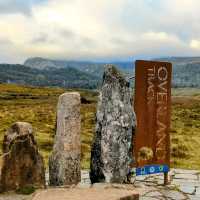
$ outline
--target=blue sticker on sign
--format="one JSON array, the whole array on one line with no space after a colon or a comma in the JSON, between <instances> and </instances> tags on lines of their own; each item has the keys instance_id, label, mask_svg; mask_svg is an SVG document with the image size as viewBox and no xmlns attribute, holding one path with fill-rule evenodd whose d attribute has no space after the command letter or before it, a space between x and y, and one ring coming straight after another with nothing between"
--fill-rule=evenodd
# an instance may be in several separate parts
<instances>
[{"instance_id":1,"label":"blue sticker on sign","mask_svg":"<svg viewBox=\"0 0 200 200\"><path fill-rule=\"evenodd\" d=\"M136 176L143 175L151 174L160 173L165 173L169 172L169 166L167 165L147 165L147 166L136 168Z\"/></svg>"}]
</instances>

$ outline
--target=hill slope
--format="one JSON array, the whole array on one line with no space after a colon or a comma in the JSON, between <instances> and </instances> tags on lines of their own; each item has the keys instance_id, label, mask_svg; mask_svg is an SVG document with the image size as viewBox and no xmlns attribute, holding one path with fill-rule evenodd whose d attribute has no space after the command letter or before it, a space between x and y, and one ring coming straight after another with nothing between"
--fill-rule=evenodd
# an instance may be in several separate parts
<instances>
[{"instance_id":1,"label":"hill slope","mask_svg":"<svg viewBox=\"0 0 200 200\"><path fill-rule=\"evenodd\" d=\"M75 61L59 60L55 60L38 57L34 57L36 58L28 58L24 63L25 66L28 66L35 69L40 69L40 70L44 69L61 68L74 68L87 73L100 77L102 77L104 69L104 65L109 63L104 62L98 63L100 62L79 61ZM111 64L114 64L122 71L126 74L132 74L134 65L133 62L115 62Z\"/></svg>"},{"instance_id":2,"label":"hill slope","mask_svg":"<svg viewBox=\"0 0 200 200\"><path fill-rule=\"evenodd\" d=\"M176 87L200 87L200 57L173 57L169 58L161 58L156 60L171 62L173 66L173 86Z\"/></svg>"},{"instance_id":3,"label":"hill slope","mask_svg":"<svg viewBox=\"0 0 200 200\"><path fill-rule=\"evenodd\" d=\"M99 78L85 72L82 72L76 69L72 68L55 68L38 70L37 68L32 68L22 65L18 65L0 64L0 82L3 83L7 82L8 83L13 83L29 85L38 86L57 86L71 88L87 88L91 89L96 88L99 82Z\"/></svg>"},{"instance_id":4,"label":"hill slope","mask_svg":"<svg viewBox=\"0 0 200 200\"><path fill-rule=\"evenodd\" d=\"M200 87L200 57L170 57L166 58L158 58L154 60L171 62L173 65L173 79L172 83L174 87ZM103 72L103 65L107 63L84 62L78 61L65 61L55 60L40 58L31 58L26 60L24 64L31 67L35 69L39 69L62 68L67 68L69 67L80 70L80 71L88 73L101 79ZM134 74L134 63L132 62L115 62L112 64L114 64L129 77L133 76Z\"/></svg>"},{"instance_id":5,"label":"hill slope","mask_svg":"<svg viewBox=\"0 0 200 200\"><path fill-rule=\"evenodd\" d=\"M96 63L84 61L72 61L54 60L37 57L35 58L31 58L27 59L24 63L24 65L35 69L41 69L39 70L56 68L58 69L63 68L72 68L92 74L96 76L102 76L104 67L103 69L104 64L102 63Z\"/></svg>"},{"instance_id":6,"label":"hill slope","mask_svg":"<svg viewBox=\"0 0 200 200\"><path fill-rule=\"evenodd\" d=\"M47 59L39 58L30 58L25 61L25 65L16 65L0 64L0 82L9 82L14 83L31 85L38 86L57 86L69 88L97 88L102 78L105 63L76 61L64 61ZM200 87L200 57L172 57L168 58L159 58L154 60L171 62L173 65L173 79L172 83L173 87ZM134 76L134 66L133 62L114 62L115 65L129 77Z\"/></svg>"}]
</instances>

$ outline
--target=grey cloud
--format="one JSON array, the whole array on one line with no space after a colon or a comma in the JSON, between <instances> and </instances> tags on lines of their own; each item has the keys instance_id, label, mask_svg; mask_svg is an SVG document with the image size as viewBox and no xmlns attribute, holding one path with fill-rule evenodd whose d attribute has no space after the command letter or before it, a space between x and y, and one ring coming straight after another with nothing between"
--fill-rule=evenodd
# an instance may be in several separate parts
<instances>
[{"instance_id":1,"label":"grey cloud","mask_svg":"<svg viewBox=\"0 0 200 200\"><path fill-rule=\"evenodd\" d=\"M11 41L8 39L4 38L0 38L0 46L8 46L13 44L12 41Z\"/></svg>"},{"instance_id":2,"label":"grey cloud","mask_svg":"<svg viewBox=\"0 0 200 200\"><path fill-rule=\"evenodd\" d=\"M92 47L96 46L96 42L91 38L80 35L68 29L60 29L59 31L59 35L64 39L67 41L69 40L73 40L77 42L80 46L83 46L87 48L88 47Z\"/></svg>"},{"instance_id":3,"label":"grey cloud","mask_svg":"<svg viewBox=\"0 0 200 200\"><path fill-rule=\"evenodd\" d=\"M0 0L0 14L10 14L19 13L23 14L27 16L30 16L32 12L32 6L35 4L41 3L46 1L48 0Z\"/></svg>"},{"instance_id":4,"label":"grey cloud","mask_svg":"<svg viewBox=\"0 0 200 200\"><path fill-rule=\"evenodd\" d=\"M80 37L81 45L86 46L84 47L92 48L96 47L97 43L96 45L96 41L88 37Z\"/></svg>"},{"instance_id":5,"label":"grey cloud","mask_svg":"<svg viewBox=\"0 0 200 200\"><path fill-rule=\"evenodd\" d=\"M123 45L122 46L126 45L130 45L130 41L128 41L122 38L116 37L114 37L110 39L110 42L116 45L121 45L119 46Z\"/></svg>"},{"instance_id":6,"label":"grey cloud","mask_svg":"<svg viewBox=\"0 0 200 200\"><path fill-rule=\"evenodd\" d=\"M18 13L22 13L26 15L31 15L31 1L29 0L24 1L22 0L0 0L0 14L9 14Z\"/></svg>"},{"instance_id":7,"label":"grey cloud","mask_svg":"<svg viewBox=\"0 0 200 200\"><path fill-rule=\"evenodd\" d=\"M38 34L35 38L32 39L31 43L35 44L40 43L45 43L50 42L50 41L47 34L43 33Z\"/></svg>"},{"instance_id":8,"label":"grey cloud","mask_svg":"<svg viewBox=\"0 0 200 200\"><path fill-rule=\"evenodd\" d=\"M62 37L71 38L69 39L74 38L76 37L76 33L75 33L68 29L61 29L59 32L59 33L61 36Z\"/></svg>"},{"instance_id":9,"label":"grey cloud","mask_svg":"<svg viewBox=\"0 0 200 200\"><path fill-rule=\"evenodd\" d=\"M52 43L56 44L56 43L61 40L68 41L72 41L77 39L77 35L71 31L66 29L59 29L58 27L58 31L57 29L54 35L54 32L50 33L45 33L45 31L43 32L39 32L31 41L32 44L45 43L49 43L54 44Z\"/></svg>"}]
</instances>

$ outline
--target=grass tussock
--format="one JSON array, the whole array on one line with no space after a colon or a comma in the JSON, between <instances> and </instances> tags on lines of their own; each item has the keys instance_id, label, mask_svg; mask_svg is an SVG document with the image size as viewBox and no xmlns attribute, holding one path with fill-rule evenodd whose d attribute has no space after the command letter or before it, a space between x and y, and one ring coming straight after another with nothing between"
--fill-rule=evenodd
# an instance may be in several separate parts
<instances>
[{"instance_id":1,"label":"grass tussock","mask_svg":"<svg viewBox=\"0 0 200 200\"><path fill-rule=\"evenodd\" d=\"M33 186L25 186L27 187L23 187L16 190L17 195L18 194L29 195L35 192L36 188Z\"/></svg>"}]
</instances>

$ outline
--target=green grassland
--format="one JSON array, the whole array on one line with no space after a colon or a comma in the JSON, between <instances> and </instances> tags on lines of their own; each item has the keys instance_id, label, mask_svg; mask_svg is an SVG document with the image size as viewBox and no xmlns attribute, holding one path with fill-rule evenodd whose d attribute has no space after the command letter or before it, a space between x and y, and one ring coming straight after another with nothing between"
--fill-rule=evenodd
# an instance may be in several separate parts
<instances>
[{"instance_id":1,"label":"green grassland","mask_svg":"<svg viewBox=\"0 0 200 200\"><path fill-rule=\"evenodd\" d=\"M173 96L172 99L172 115L171 120L172 118L171 125L171 156L172 166L175 167L185 168L192 169L200 169L200 89L193 89L189 88L187 89L177 89L172 91Z\"/></svg>"},{"instance_id":2,"label":"green grassland","mask_svg":"<svg viewBox=\"0 0 200 200\"><path fill-rule=\"evenodd\" d=\"M3 136L12 123L19 121L25 121L31 123L34 129L35 135L40 151L44 157L46 165L48 164L48 158L52 150L54 136L55 132L56 106L59 95L67 91L73 91L59 88L43 88L19 86L7 84L0 84L0 145L2 145ZM200 169L200 93L200 89L189 89L176 89L172 91L173 96L172 100L173 104L172 109L171 138L171 153L172 157L171 162L173 167ZM98 93L94 91L84 90L75 90L80 92L82 99L84 100L81 106L81 122L82 128L81 137L82 159L82 168L89 168L90 150L94 132L96 107Z\"/></svg>"},{"instance_id":3,"label":"green grassland","mask_svg":"<svg viewBox=\"0 0 200 200\"><path fill-rule=\"evenodd\" d=\"M52 150L53 143L53 139L55 134L56 114L56 110L57 102L59 95L63 93L71 90L66 90L59 88L48 88L26 87L7 84L0 84L0 150L2 143L4 134L11 124L17 121L23 121L31 123L34 129L35 135L39 148L39 149L44 157L47 166L49 156ZM87 103L83 103L81 107L81 118L82 132L81 136L82 152L82 165L85 169L89 167L90 152L90 148L92 140L96 107L97 92L95 92L84 90L75 90L80 92L81 96L85 101Z\"/></svg>"}]
</instances>

